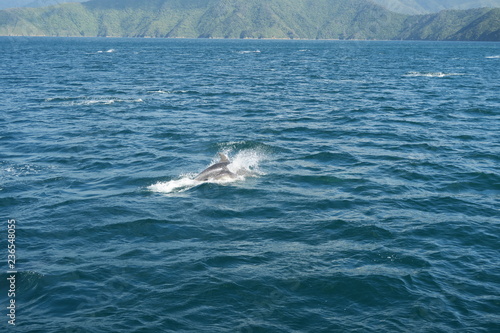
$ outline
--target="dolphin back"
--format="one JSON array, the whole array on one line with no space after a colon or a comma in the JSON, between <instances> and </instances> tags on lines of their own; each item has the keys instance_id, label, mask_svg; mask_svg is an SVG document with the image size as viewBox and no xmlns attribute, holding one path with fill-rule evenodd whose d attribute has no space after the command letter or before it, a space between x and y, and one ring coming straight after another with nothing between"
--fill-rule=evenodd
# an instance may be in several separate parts
<instances>
[{"instance_id":1,"label":"dolphin back","mask_svg":"<svg viewBox=\"0 0 500 333\"><path fill-rule=\"evenodd\" d=\"M222 154L224 153L219 153L220 161L221 162L228 162L229 164L229 160L227 156L228 155Z\"/></svg>"},{"instance_id":2,"label":"dolphin back","mask_svg":"<svg viewBox=\"0 0 500 333\"><path fill-rule=\"evenodd\" d=\"M217 163L210 166L201 172L195 179L201 181L205 181L211 179L218 179L229 176L230 177L235 177L236 175L230 171L227 167L230 163L228 158L224 153L219 153L220 160L221 161Z\"/></svg>"}]
</instances>

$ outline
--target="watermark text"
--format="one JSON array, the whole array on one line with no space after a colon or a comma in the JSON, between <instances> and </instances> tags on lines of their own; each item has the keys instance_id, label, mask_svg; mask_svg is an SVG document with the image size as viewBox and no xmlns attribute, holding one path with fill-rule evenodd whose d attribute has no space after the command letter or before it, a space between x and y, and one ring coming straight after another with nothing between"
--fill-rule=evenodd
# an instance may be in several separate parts
<instances>
[{"instance_id":1,"label":"watermark text","mask_svg":"<svg viewBox=\"0 0 500 333\"><path fill-rule=\"evenodd\" d=\"M12 219L7 220L8 243L7 248L8 252L7 259L8 271L7 269L8 292L7 294L9 302L7 308L8 325L16 325L16 277L17 273L16 264L16 220Z\"/></svg>"}]
</instances>

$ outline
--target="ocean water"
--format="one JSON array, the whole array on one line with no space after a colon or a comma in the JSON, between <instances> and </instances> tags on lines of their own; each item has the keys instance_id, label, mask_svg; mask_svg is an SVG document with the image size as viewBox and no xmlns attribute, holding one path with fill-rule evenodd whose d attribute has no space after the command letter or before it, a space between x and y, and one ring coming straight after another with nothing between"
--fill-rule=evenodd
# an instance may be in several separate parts
<instances>
[{"instance_id":1,"label":"ocean water","mask_svg":"<svg viewBox=\"0 0 500 333\"><path fill-rule=\"evenodd\" d=\"M500 332L500 43L308 41L6 38L0 39L0 169L1 245L0 326L4 332L121 332ZM234 180L194 181L197 174L216 161L219 151L229 155L232 170L248 171ZM8 222L15 218L15 297L9 296ZM15 326L9 324L9 301L15 299Z\"/></svg>"}]
</instances>

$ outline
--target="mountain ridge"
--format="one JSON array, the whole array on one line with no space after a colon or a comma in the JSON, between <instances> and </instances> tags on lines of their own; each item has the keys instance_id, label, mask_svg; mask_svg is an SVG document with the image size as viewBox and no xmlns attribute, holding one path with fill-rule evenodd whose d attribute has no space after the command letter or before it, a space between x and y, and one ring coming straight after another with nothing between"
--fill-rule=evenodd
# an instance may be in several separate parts
<instances>
[{"instance_id":1,"label":"mountain ridge","mask_svg":"<svg viewBox=\"0 0 500 333\"><path fill-rule=\"evenodd\" d=\"M399 13L412 15L437 13L444 10L460 10L480 8L486 7L489 8L500 8L500 0L371 0L377 3L392 11Z\"/></svg>"},{"instance_id":2,"label":"mountain ridge","mask_svg":"<svg viewBox=\"0 0 500 333\"><path fill-rule=\"evenodd\" d=\"M500 0L371 0L374 2L390 10L398 13L414 15L419 14L425 14L436 13L443 10L454 9L469 9L486 7L493 8L500 8ZM73 2L85 2L89 0L0 0L0 9L26 7L44 7L57 4Z\"/></svg>"},{"instance_id":3,"label":"mountain ridge","mask_svg":"<svg viewBox=\"0 0 500 333\"><path fill-rule=\"evenodd\" d=\"M367 0L270 0L144 0L140 2L129 0L116 1L112 0L94 0L81 3L67 3L43 8L19 8L0 11L0 35L9 36L56 36L79 37L155 37L178 38L290 38L313 39L394 39L439 40L500 40L500 9L485 8L466 10L447 10L436 14L416 15L406 15L392 12L379 5Z\"/></svg>"}]
</instances>

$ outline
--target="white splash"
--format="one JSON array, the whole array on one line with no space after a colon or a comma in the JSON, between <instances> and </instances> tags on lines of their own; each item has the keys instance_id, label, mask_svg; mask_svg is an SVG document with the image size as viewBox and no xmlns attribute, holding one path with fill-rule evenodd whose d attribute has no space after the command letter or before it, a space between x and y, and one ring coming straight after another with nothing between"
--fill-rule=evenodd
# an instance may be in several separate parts
<instances>
[{"instance_id":1,"label":"white splash","mask_svg":"<svg viewBox=\"0 0 500 333\"><path fill-rule=\"evenodd\" d=\"M263 175L259 168L259 163L267 157L262 153L256 150L249 149L240 151L232 158L230 158L231 163L228 165L228 169L232 172L238 175ZM225 152L223 153L230 154L230 152Z\"/></svg>"},{"instance_id":2,"label":"white splash","mask_svg":"<svg viewBox=\"0 0 500 333\"><path fill-rule=\"evenodd\" d=\"M28 176L32 175L37 174L43 169L38 166L30 164L8 164L4 165L4 163L0 162L0 180L8 179L10 178Z\"/></svg>"},{"instance_id":3,"label":"white splash","mask_svg":"<svg viewBox=\"0 0 500 333\"><path fill-rule=\"evenodd\" d=\"M108 105L113 104L118 100L112 99L88 99L90 100L79 101L72 104L75 105L92 105L97 104Z\"/></svg>"},{"instance_id":4,"label":"white splash","mask_svg":"<svg viewBox=\"0 0 500 333\"><path fill-rule=\"evenodd\" d=\"M141 99L132 99L128 100L120 99L115 99L111 98L109 99L89 99L81 101L74 102L72 105L78 106L79 105L85 106L94 105L110 105L116 103L139 103L144 101Z\"/></svg>"},{"instance_id":5,"label":"white splash","mask_svg":"<svg viewBox=\"0 0 500 333\"><path fill-rule=\"evenodd\" d=\"M117 50L113 49L108 49L110 50L103 51L101 50L96 52L99 53L113 53Z\"/></svg>"},{"instance_id":6,"label":"white splash","mask_svg":"<svg viewBox=\"0 0 500 333\"><path fill-rule=\"evenodd\" d=\"M192 173L180 175L180 178L165 182L161 182L148 186L148 190L155 192L168 194L184 192L199 185L207 183L213 183L223 185L243 181L248 177L256 177L264 174L259 168L260 162L266 158L265 154L258 151L249 149L240 151L235 154L232 158L229 151L221 151L225 154L228 155L231 162L227 168L237 176L234 179L229 177L215 180L201 181L196 180L197 173ZM218 162L219 158L214 158L208 166Z\"/></svg>"},{"instance_id":7,"label":"white splash","mask_svg":"<svg viewBox=\"0 0 500 333\"><path fill-rule=\"evenodd\" d=\"M148 93L154 93L165 94L169 94L173 93L171 91L167 91L163 90L159 89L161 90L148 91Z\"/></svg>"},{"instance_id":8,"label":"white splash","mask_svg":"<svg viewBox=\"0 0 500 333\"><path fill-rule=\"evenodd\" d=\"M147 92L150 93L167 94L182 94L190 92L186 90L163 90L159 89L161 90L149 91Z\"/></svg>"},{"instance_id":9,"label":"white splash","mask_svg":"<svg viewBox=\"0 0 500 333\"><path fill-rule=\"evenodd\" d=\"M411 77L434 77L439 78L451 76L457 76L464 75L466 74L458 73L453 73L433 72L409 72L404 76Z\"/></svg>"},{"instance_id":10,"label":"white splash","mask_svg":"<svg viewBox=\"0 0 500 333\"><path fill-rule=\"evenodd\" d=\"M134 98L126 99L122 99L111 97L94 98L90 97L84 97L66 98L62 97L62 98L55 97L53 98L46 98L44 102L61 102L65 105L74 106L79 106L102 105L110 105L116 103L141 103L145 101L141 98L133 99Z\"/></svg>"},{"instance_id":11,"label":"white splash","mask_svg":"<svg viewBox=\"0 0 500 333\"><path fill-rule=\"evenodd\" d=\"M262 53L261 52L260 50L254 50L252 51L240 51L237 53L242 54L258 53Z\"/></svg>"},{"instance_id":12,"label":"white splash","mask_svg":"<svg viewBox=\"0 0 500 333\"><path fill-rule=\"evenodd\" d=\"M500 59L500 55L496 55L494 56L486 56L486 59Z\"/></svg>"},{"instance_id":13,"label":"white splash","mask_svg":"<svg viewBox=\"0 0 500 333\"><path fill-rule=\"evenodd\" d=\"M165 182L159 182L148 187L149 190L155 192L166 193L183 192L202 183L194 179L187 175L181 176L181 178Z\"/></svg>"}]
</instances>

